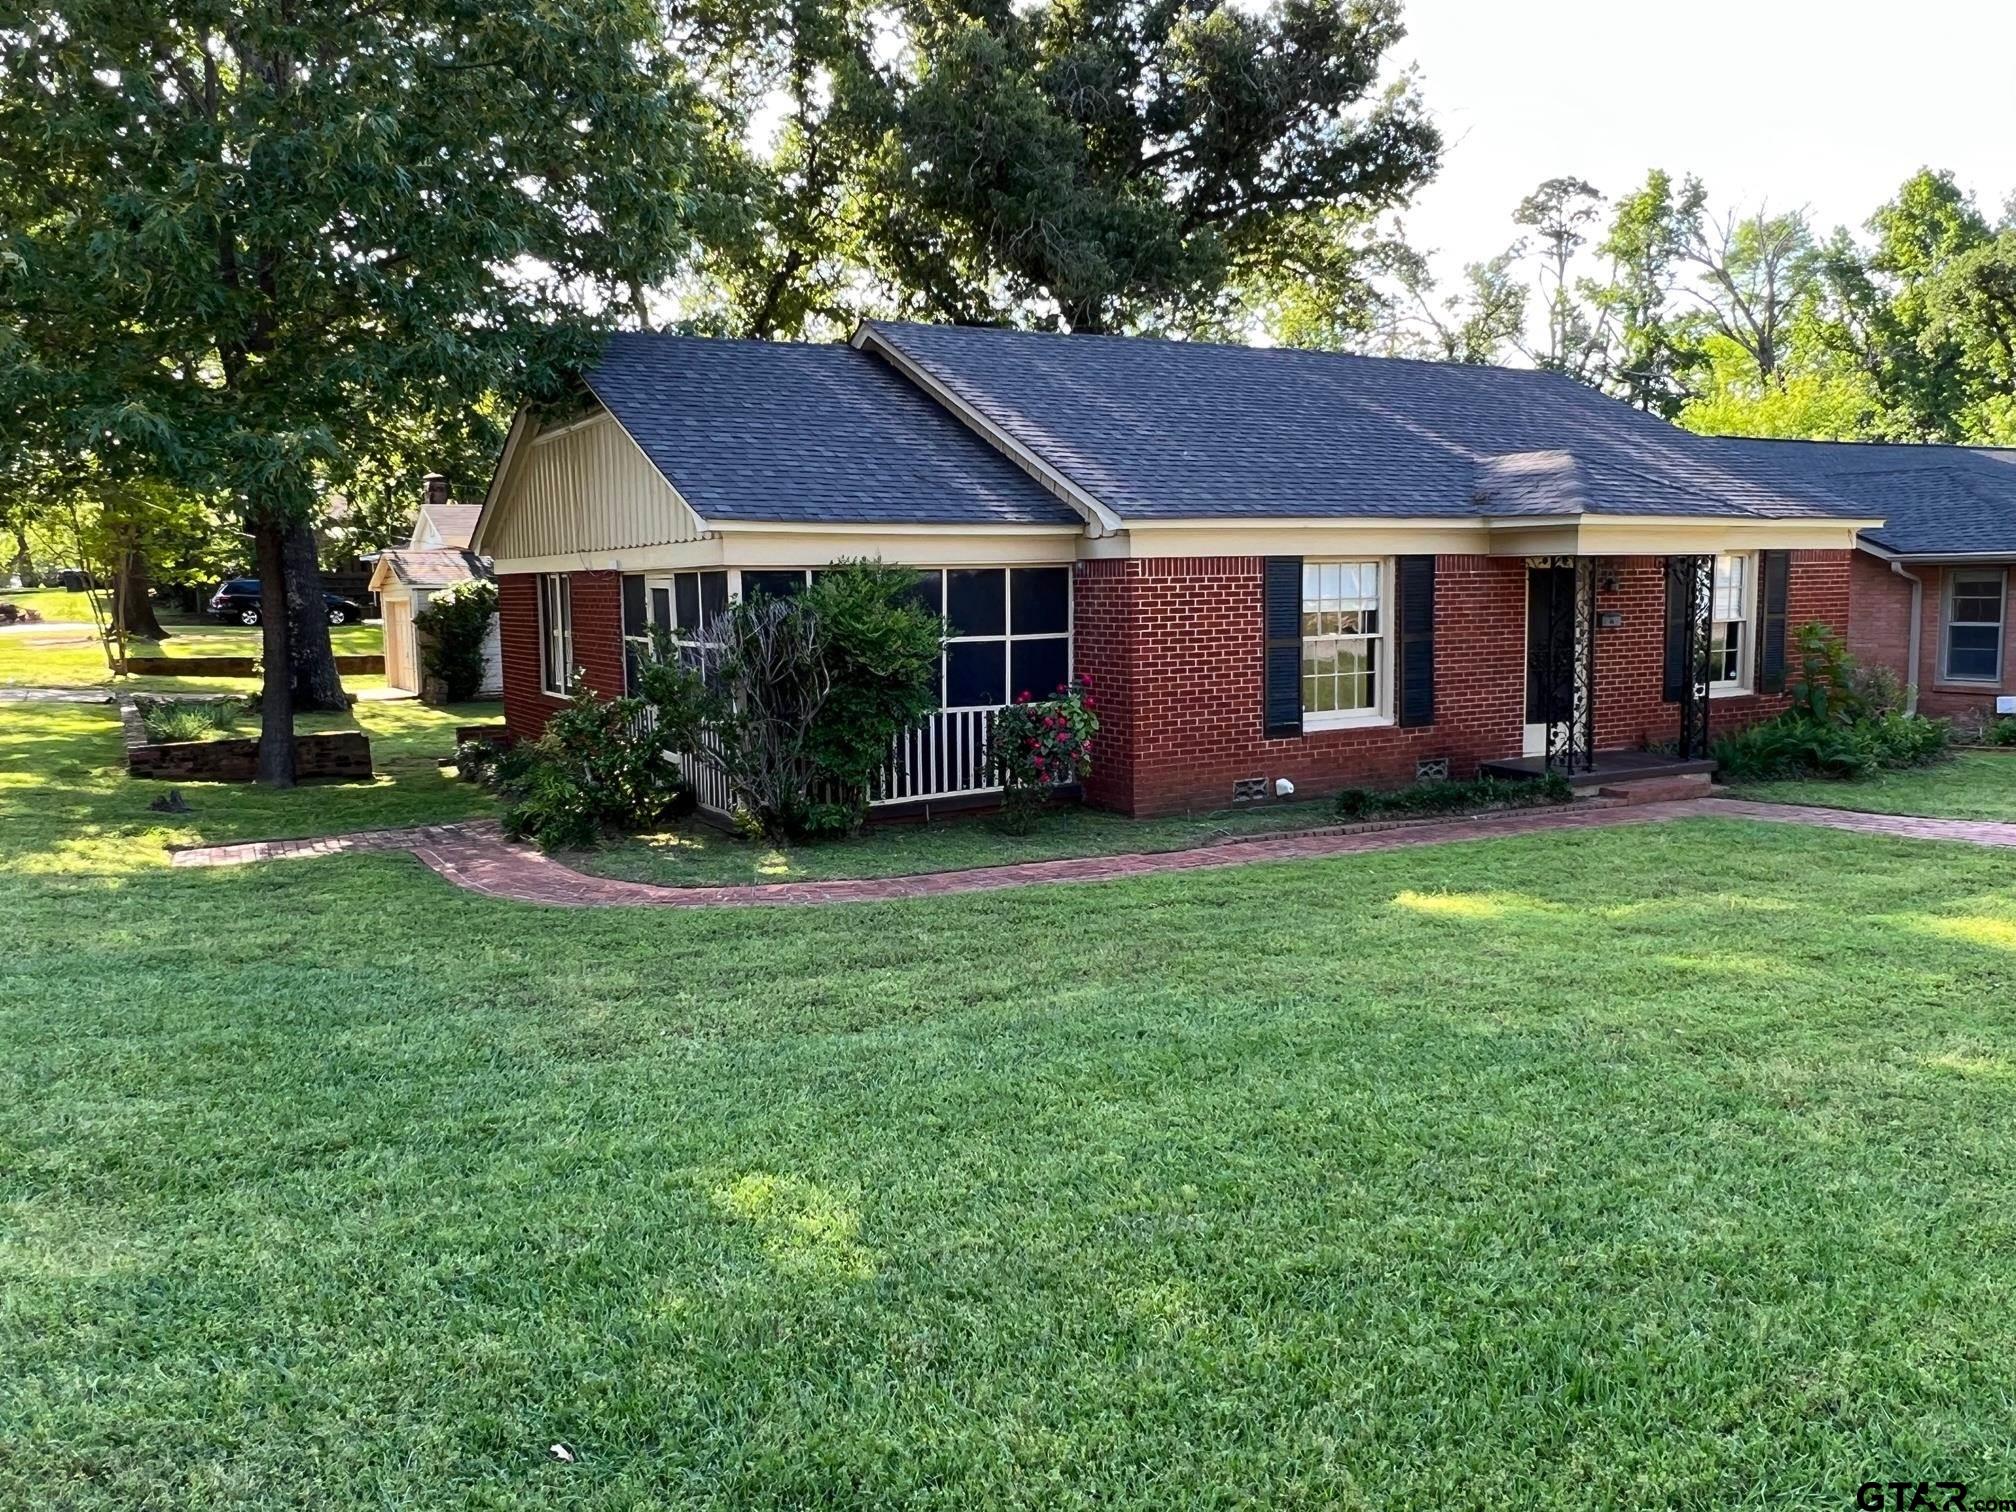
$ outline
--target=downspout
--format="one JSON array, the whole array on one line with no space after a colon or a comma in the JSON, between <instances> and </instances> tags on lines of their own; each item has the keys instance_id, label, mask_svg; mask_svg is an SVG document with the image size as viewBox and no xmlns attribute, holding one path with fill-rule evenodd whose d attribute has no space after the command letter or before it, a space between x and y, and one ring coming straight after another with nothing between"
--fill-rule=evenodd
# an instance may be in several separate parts
<instances>
[{"instance_id":1,"label":"downspout","mask_svg":"<svg viewBox=\"0 0 2016 1512\"><path fill-rule=\"evenodd\" d=\"M1905 569L1901 560L1893 558L1889 564L1892 572L1911 584L1910 616L1908 634L1908 664L1910 675L1907 681L1907 714L1915 715L1917 711L1920 678L1922 669L1921 658L1923 580Z\"/></svg>"}]
</instances>

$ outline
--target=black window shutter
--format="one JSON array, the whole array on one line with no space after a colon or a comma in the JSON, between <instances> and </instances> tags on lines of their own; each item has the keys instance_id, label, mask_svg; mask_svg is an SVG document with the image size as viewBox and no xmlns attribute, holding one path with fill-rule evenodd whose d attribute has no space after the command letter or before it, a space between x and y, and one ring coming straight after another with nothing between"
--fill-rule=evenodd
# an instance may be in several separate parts
<instances>
[{"instance_id":1,"label":"black window shutter","mask_svg":"<svg viewBox=\"0 0 2016 1512\"><path fill-rule=\"evenodd\" d=\"M1264 559L1264 595L1263 732L1269 738L1300 736L1302 731L1301 655L1302 558L1296 557L1269 557Z\"/></svg>"},{"instance_id":2,"label":"black window shutter","mask_svg":"<svg viewBox=\"0 0 2016 1512\"><path fill-rule=\"evenodd\" d=\"M1435 557L1431 555L1408 555L1396 559L1399 602L1398 723L1401 727L1431 726L1435 717L1434 697Z\"/></svg>"},{"instance_id":3,"label":"black window shutter","mask_svg":"<svg viewBox=\"0 0 2016 1512\"><path fill-rule=\"evenodd\" d=\"M1762 623L1758 649L1757 684L1759 692L1772 693L1783 692L1786 681L1786 650L1790 552L1780 550L1761 553Z\"/></svg>"},{"instance_id":4,"label":"black window shutter","mask_svg":"<svg viewBox=\"0 0 2016 1512\"><path fill-rule=\"evenodd\" d=\"M1662 701L1674 704L1682 700L1691 680L1688 667L1690 633L1688 601L1692 568L1690 558L1669 555L1665 560L1665 608L1664 665Z\"/></svg>"}]
</instances>

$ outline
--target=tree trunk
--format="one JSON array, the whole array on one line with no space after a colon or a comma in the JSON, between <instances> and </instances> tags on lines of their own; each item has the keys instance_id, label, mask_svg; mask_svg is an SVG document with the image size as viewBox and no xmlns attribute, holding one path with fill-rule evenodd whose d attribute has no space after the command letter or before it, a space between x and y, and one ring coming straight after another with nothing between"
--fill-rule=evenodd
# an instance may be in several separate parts
<instances>
[{"instance_id":1,"label":"tree trunk","mask_svg":"<svg viewBox=\"0 0 2016 1512\"><path fill-rule=\"evenodd\" d=\"M144 553L136 550L121 554L117 564L113 585L114 615L128 637L158 641L168 637L159 622L149 596L149 567Z\"/></svg>"},{"instance_id":2,"label":"tree trunk","mask_svg":"<svg viewBox=\"0 0 2016 1512\"><path fill-rule=\"evenodd\" d=\"M296 753L293 720L289 614L287 610L285 527L277 522L262 521L254 531L261 586L261 615L263 670L257 776L261 783L278 788L290 788L296 785Z\"/></svg>"},{"instance_id":3,"label":"tree trunk","mask_svg":"<svg viewBox=\"0 0 2016 1512\"><path fill-rule=\"evenodd\" d=\"M24 527L18 524L11 530L17 547L12 572L18 576L24 588L36 586L36 577L31 548Z\"/></svg>"},{"instance_id":4,"label":"tree trunk","mask_svg":"<svg viewBox=\"0 0 2016 1512\"><path fill-rule=\"evenodd\" d=\"M292 707L297 711L325 710L340 711L348 705L333 655L313 527L303 519L284 526L285 583L290 635Z\"/></svg>"}]
</instances>

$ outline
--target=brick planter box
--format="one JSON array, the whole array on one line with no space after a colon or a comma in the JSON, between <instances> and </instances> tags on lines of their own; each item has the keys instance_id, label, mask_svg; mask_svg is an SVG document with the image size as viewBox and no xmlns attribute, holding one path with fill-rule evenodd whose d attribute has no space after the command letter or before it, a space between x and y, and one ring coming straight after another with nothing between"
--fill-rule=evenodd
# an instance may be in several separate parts
<instances>
[{"instance_id":1,"label":"brick planter box","mask_svg":"<svg viewBox=\"0 0 2016 1512\"><path fill-rule=\"evenodd\" d=\"M158 743L149 740L138 704L128 696L118 699L129 776L145 779L201 781L253 781L257 774L258 742L257 737L227 737L199 741ZM373 775L368 737L359 730L302 734L296 737L296 771L298 779L365 779Z\"/></svg>"},{"instance_id":2,"label":"brick planter box","mask_svg":"<svg viewBox=\"0 0 2016 1512\"><path fill-rule=\"evenodd\" d=\"M257 657L197 657L133 656L125 659L121 667L126 675L201 678L214 677L249 678L259 675ZM334 656L338 673L352 675L382 675L385 670L383 654L352 654Z\"/></svg>"}]
</instances>

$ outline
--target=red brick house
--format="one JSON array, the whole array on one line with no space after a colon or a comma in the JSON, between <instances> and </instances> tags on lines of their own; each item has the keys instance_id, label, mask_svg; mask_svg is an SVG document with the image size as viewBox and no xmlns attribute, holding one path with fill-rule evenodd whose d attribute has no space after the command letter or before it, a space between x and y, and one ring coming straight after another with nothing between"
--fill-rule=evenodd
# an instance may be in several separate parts
<instances>
[{"instance_id":1,"label":"red brick house","mask_svg":"<svg viewBox=\"0 0 2016 1512\"><path fill-rule=\"evenodd\" d=\"M948 626L937 715L901 740L873 797L884 807L985 799L992 713L1024 689L1045 692L1074 672L1093 680L1103 723L1087 797L1132 814L1268 800L1284 779L1299 792L1551 767L1587 783L1644 769L1702 770L1713 734L1782 709L1788 628L1813 620L1847 628L1858 533L1883 519L1753 445L1692 436L1550 373L1188 343L868 322L845 347L718 341L640 333L615 337L573 412L517 417L472 542L499 574L507 720L516 734L534 735L577 678L608 695L626 686L625 643L657 624L695 630L734 596L791 590L831 560L871 555L919 567Z\"/></svg>"},{"instance_id":2,"label":"red brick house","mask_svg":"<svg viewBox=\"0 0 2016 1512\"><path fill-rule=\"evenodd\" d=\"M1739 443L1773 466L1798 469L1814 483L1885 523L1861 532L1851 571L1850 651L1862 665L1887 667L1912 691L1917 711L1936 717L1973 717L2016 710L2016 626L2009 611L2009 571L2016 562L2016 449L1914 444L1754 441Z\"/></svg>"}]
</instances>

